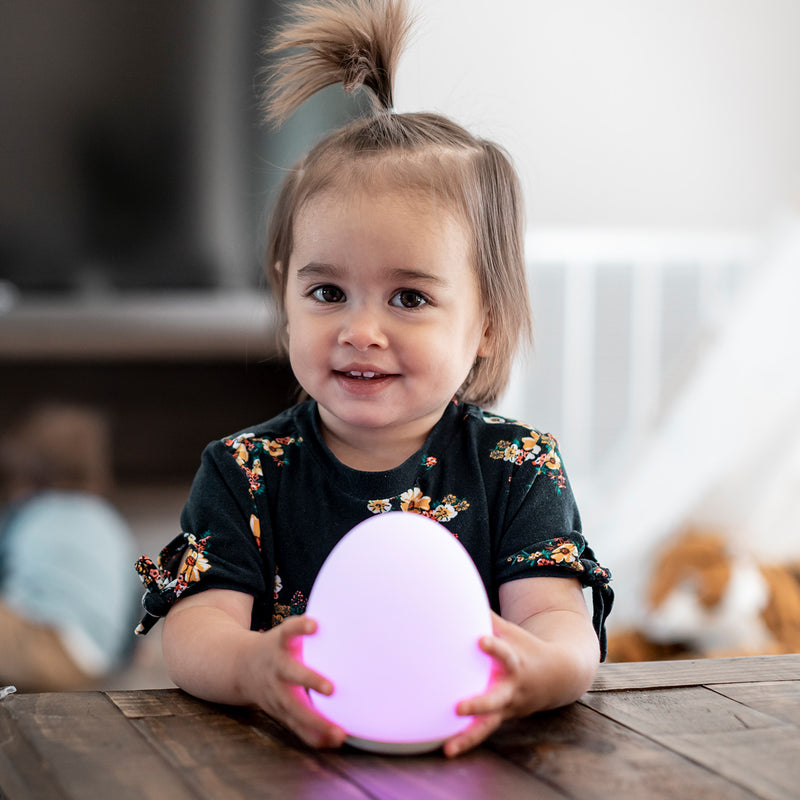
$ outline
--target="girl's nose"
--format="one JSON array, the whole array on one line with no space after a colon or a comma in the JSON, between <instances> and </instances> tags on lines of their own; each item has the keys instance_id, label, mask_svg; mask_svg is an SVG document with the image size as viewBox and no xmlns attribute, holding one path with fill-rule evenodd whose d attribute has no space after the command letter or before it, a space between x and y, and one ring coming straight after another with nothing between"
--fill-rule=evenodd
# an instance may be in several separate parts
<instances>
[{"instance_id":1,"label":"girl's nose","mask_svg":"<svg viewBox=\"0 0 800 800\"><path fill-rule=\"evenodd\" d=\"M338 338L339 344L348 345L359 351L365 351L371 348L385 348L389 342L380 322L379 314L366 308L352 310L347 316Z\"/></svg>"}]
</instances>

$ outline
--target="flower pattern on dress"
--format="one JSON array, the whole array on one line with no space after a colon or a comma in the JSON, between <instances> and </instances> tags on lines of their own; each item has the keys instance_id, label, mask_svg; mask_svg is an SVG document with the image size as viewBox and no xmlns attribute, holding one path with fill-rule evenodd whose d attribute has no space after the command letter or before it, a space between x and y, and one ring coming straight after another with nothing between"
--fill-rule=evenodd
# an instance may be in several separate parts
<instances>
[{"instance_id":1,"label":"flower pattern on dress","mask_svg":"<svg viewBox=\"0 0 800 800\"><path fill-rule=\"evenodd\" d=\"M519 466L530 461L537 470L537 474L544 474L555 483L557 494L566 487L566 479L558 449L556 438L548 434L543 434L534 429L529 428L526 435L512 441L506 440L500 440L489 454L492 459L505 461Z\"/></svg>"},{"instance_id":2,"label":"flower pattern on dress","mask_svg":"<svg viewBox=\"0 0 800 800\"><path fill-rule=\"evenodd\" d=\"M247 432L233 438L224 439L223 443L231 450L238 465L244 472L248 478L251 494L259 493L263 488L263 471L260 455L268 455L277 466L281 467L289 463L288 447L302 445L302 438L288 437L279 437L274 439L264 438L256 438L253 433Z\"/></svg>"},{"instance_id":3,"label":"flower pattern on dress","mask_svg":"<svg viewBox=\"0 0 800 800\"><path fill-rule=\"evenodd\" d=\"M257 438L253 432L246 432L234 437L221 440L232 454L236 463L246 476L248 483L248 490L253 510L250 516L250 528L259 551L261 551L262 543L260 520L257 514L256 496L264 492L264 477L261 456L268 455L279 468L290 462L287 453L288 447L301 445L303 440L299 437Z\"/></svg>"},{"instance_id":4,"label":"flower pattern on dress","mask_svg":"<svg viewBox=\"0 0 800 800\"><path fill-rule=\"evenodd\" d=\"M259 551L261 550L261 540L260 521L259 517L255 514L251 514L250 519L250 528L255 540L258 547Z\"/></svg>"},{"instance_id":5,"label":"flower pattern on dress","mask_svg":"<svg viewBox=\"0 0 800 800\"><path fill-rule=\"evenodd\" d=\"M564 566L571 570L578 572L582 572L586 569L581 561L582 548L570 539L562 538L556 538L543 542L540 549L530 553L524 549L506 559L511 563L525 563L535 566Z\"/></svg>"},{"instance_id":6,"label":"flower pattern on dress","mask_svg":"<svg viewBox=\"0 0 800 800\"><path fill-rule=\"evenodd\" d=\"M273 603L272 626L278 625L290 616L302 614L306 611L307 599L302 592L298 590L294 592L290 601L288 604L280 603L280 594L283 589L283 585L276 565L273 593Z\"/></svg>"},{"instance_id":7,"label":"flower pattern on dress","mask_svg":"<svg viewBox=\"0 0 800 800\"><path fill-rule=\"evenodd\" d=\"M147 613L134 632L138 635L145 635L159 618L165 615L174 602L180 597L190 584L199 581L204 573L212 566L208 556L210 532L198 541L193 534L184 533L162 548L156 564L146 555L141 556L135 563L135 568L146 590L142 603Z\"/></svg>"},{"instance_id":8,"label":"flower pattern on dress","mask_svg":"<svg viewBox=\"0 0 800 800\"><path fill-rule=\"evenodd\" d=\"M433 518L440 522L447 522L454 518L458 513L455 508L455 506L450 503L443 501L432 510L431 515Z\"/></svg>"},{"instance_id":9,"label":"flower pattern on dress","mask_svg":"<svg viewBox=\"0 0 800 800\"><path fill-rule=\"evenodd\" d=\"M450 521L463 511L469 508L469 502L465 499L459 499L453 494L448 494L437 502L423 493L419 487L414 487L394 497L368 501L367 508L372 514L378 514L396 510L413 513L417 513L443 523Z\"/></svg>"},{"instance_id":10,"label":"flower pattern on dress","mask_svg":"<svg viewBox=\"0 0 800 800\"><path fill-rule=\"evenodd\" d=\"M234 439L228 439L224 440L225 444L233 451L237 463L241 467L249 462L249 454L253 447L253 433L248 432L242 434Z\"/></svg>"},{"instance_id":11,"label":"flower pattern on dress","mask_svg":"<svg viewBox=\"0 0 800 800\"><path fill-rule=\"evenodd\" d=\"M184 588L190 584L201 580L201 574L209 569L211 565L206 555L208 540L208 535L198 542L193 534L188 534L188 545L184 562L179 575L179 582L185 584Z\"/></svg>"},{"instance_id":12,"label":"flower pattern on dress","mask_svg":"<svg viewBox=\"0 0 800 800\"><path fill-rule=\"evenodd\" d=\"M279 437L273 440L267 439L264 440L268 451L277 465L282 466L289 463L289 458L286 452L286 448L294 445L298 445L302 443L302 438L297 439L294 437Z\"/></svg>"},{"instance_id":13,"label":"flower pattern on dress","mask_svg":"<svg viewBox=\"0 0 800 800\"><path fill-rule=\"evenodd\" d=\"M404 492L399 496L401 511L423 513L430 510L431 498L423 494L419 487L415 487Z\"/></svg>"},{"instance_id":14,"label":"flower pattern on dress","mask_svg":"<svg viewBox=\"0 0 800 800\"><path fill-rule=\"evenodd\" d=\"M607 586L610 582L612 578L610 571L606 568L598 564L593 568L592 567L590 574L594 576L602 581L603 585Z\"/></svg>"},{"instance_id":15,"label":"flower pattern on dress","mask_svg":"<svg viewBox=\"0 0 800 800\"><path fill-rule=\"evenodd\" d=\"M242 468L247 476L251 492L256 492L261 488L263 480L263 475L261 461L259 458L254 458L252 469L243 464Z\"/></svg>"},{"instance_id":16,"label":"flower pattern on dress","mask_svg":"<svg viewBox=\"0 0 800 800\"><path fill-rule=\"evenodd\" d=\"M392 503L391 499L379 499L375 500L370 500L367 505L370 512L374 514L379 514L388 512L392 510Z\"/></svg>"}]
</instances>

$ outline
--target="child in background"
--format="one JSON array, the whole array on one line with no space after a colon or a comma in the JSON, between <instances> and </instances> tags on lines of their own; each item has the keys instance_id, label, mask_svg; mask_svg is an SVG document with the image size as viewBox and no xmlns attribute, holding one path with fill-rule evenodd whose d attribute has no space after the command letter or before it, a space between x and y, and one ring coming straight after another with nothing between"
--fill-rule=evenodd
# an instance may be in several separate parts
<instances>
[{"instance_id":1,"label":"child in background","mask_svg":"<svg viewBox=\"0 0 800 800\"><path fill-rule=\"evenodd\" d=\"M5 432L0 443L0 645L0 683L11 683L26 691L52 691L82 689L97 685L126 663L135 640L129 631L138 607L138 591L129 566L135 552L131 530L105 497L111 487L110 439L104 418L93 409L51 401L36 407Z\"/></svg>"},{"instance_id":2,"label":"child in background","mask_svg":"<svg viewBox=\"0 0 800 800\"><path fill-rule=\"evenodd\" d=\"M337 0L299 4L294 19L279 33L274 52L293 50L278 69L268 96L269 119L281 121L317 90L340 81L348 92L363 86L375 102L373 113L329 135L288 173L274 209L266 263L294 374L308 398L279 416L208 445L181 520L183 533L163 550L157 567L145 557L136 565L147 587L142 633L166 613L161 645L172 679L189 693L214 702L257 705L315 746L340 746L346 733L314 711L306 690L333 693L331 681L305 667L297 658L301 637L315 633L315 622L302 614L315 577L331 549L354 525L373 514L394 510L425 514L444 524L468 550L483 580L493 611L494 634L479 644L496 661L496 675L485 694L461 701L457 713L475 717L469 728L444 743L448 757L479 744L505 719L567 704L589 689L604 647L604 622L612 601L608 572L599 566L580 532L580 519L554 438L484 410L504 388L517 345L531 331L522 250L522 208L517 176L502 150L437 114L393 112L392 80L409 21L403 0ZM593 587L594 618L590 618L581 587Z\"/></svg>"}]
</instances>

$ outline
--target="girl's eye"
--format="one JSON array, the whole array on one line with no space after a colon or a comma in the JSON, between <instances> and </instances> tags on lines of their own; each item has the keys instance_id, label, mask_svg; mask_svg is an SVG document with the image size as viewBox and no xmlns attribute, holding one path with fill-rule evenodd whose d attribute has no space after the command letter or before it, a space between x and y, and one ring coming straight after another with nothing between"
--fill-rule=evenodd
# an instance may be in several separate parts
<instances>
[{"instance_id":1,"label":"girl's eye","mask_svg":"<svg viewBox=\"0 0 800 800\"><path fill-rule=\"evenodd\" d=\"M331 285L326 285L315 288L310 294L317 300L324 303L341 303L345 298L344 292L338 287Z\"/></svg>"},{"instance_id":2,"label":"girl's eye","mask_svg":"<svg viewBox=\"0 0 800 800\"><path fill-rule=\"evenodd\" d=\"M411 290L401 290L394 295L390 301L390 305L410 309L417 308L427 304L427 300L421 293Z\"/></svg>"}]
</instances>

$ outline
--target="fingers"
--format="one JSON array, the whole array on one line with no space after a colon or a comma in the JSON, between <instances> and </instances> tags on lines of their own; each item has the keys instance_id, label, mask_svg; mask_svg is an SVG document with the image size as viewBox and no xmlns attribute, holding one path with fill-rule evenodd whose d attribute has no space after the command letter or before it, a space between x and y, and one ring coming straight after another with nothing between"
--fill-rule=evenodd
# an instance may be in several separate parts
<instances>
[{"instance_id":1,"label":"fingers","mask_svg":"<svg viewBox=\"0 0 800 800\"><path fill-rule=\"evenodd\" d=\"M296 687L290 692L294 695L295 703L286 707L285 723L307 744L314 747L339 747L343 744L346 737L345 731L319 714L314 708L306 693L300 687Z\"/></svg>"},{"instance_id":2,"label":"fingers","mask_svg":"<svg viewBox=\"0 0 800 800\"><path fill-rule=\"evenodd\" d=\"M265 634L264 645L270 642L268 649L271 654L263 665L265 671L260 673L262 689L259 705L269 714L280 720L307 744L314 747L340 747L346 736L345 731L318 713L309 697L308 690L312 690L328 696L334 692L333 684L324 676L307 667L301 660L302 637L314 633L318 627L315 621L302 615L297 615L289 618Z\"/></svg>"},{"instance_id":3,"label":"fingers","mask_svg":"<svg viewBox=\"0 0 800 800\"><path fill-rule=\"evenodd\" d=\"M289 616L274 629L278 632L280 644L288 649L299 644L298 637L314 634L317 629L317 625L316 621L304 615Z\"/></svg>"},{"instance_id":4,"label":"fingers","mask_svg":"<svg viewBox=\"0 0 800 800\"><path fill-rule=\"evenodd\" d=\"M520 667L520 659L514 648L505 640L496 636L483 636L479 642L479 646L484 652L493 657L506 673L516 673Z\"/></svg>"},{"instance_id":5,"label":"fingers","mask_svg":"<svg viewBox=\"0 0 800 800\"><path fill-rule=\"evenodd\" d=\"M498 681L490 686L484 694L459 702L456 708L456 714L463 716L485 715L493 713L501 713L512 704L514 693L513 685L507 681Z\"/></svg>"},{"instance_id":6,"label":"fingers","mask_svg":"<svg viewBox=\"0 0 800 800\"><path fill-rule=\"evenodd\" d=\"M455 757L477 746L499 727L502 721L502 717L499 713L495 713L476 718L465 730L448 740L443 747L444 754L449 758Z\"/></svg>"},{"instance_id":7,"label":"fingers","mask_svg":"<svg viewBox=\"0 0 800 800\"><path fill-rule=\"evenodd\" d=\"M319 730L315 727L307 726L309 727L298 726L293 729L298 736L308 745L315 748L324 749L336 749L341 747L345 742L346 738L346 734L342 729L332 726Z\"/></svg>"},{"instance_id":8,"label":"fingers","mask_svg":"<svg viewBox=\"0 0 800 800\"><path fill-rule=\"evenodd\" d=\"M279 678L287 683L314 690L324 695L331 695L334 690L332 683L326 678L303 664L301 659L302 645L302 637L315 633L317 629L316 621L303 615L291 616L274 629L278 635L278 642L280 647L289 654L289 658L282 660L279 670Z\"/></svg>"},{"instance_id":9,"label":"fingers","mask_svg":"<svg viewBox=\"0 0 800 800\"><path fill-rule=\"evenodd\" d=\"M306 743L315 747L339 747L344 742L346 735L345 731L321 715L315 708L303 684L314 684L316 680L327 683L332 692L331 684L303 667L304 672L310 673L311 678L305 678L301 671L296 680L289 681L278 674L279 681L273 684L264 700L263 709L272 716L276 717L299 736Z\"/></svg>"},{"instance_id":10,"label":"fingers","mask_svg":"<svg viewBox=\"0 0 800 800\"><path fill-rule=\"evenodd\" d=\"M291 655L281 660L277 670L277 678L285 683L299 687L305 690L312 690L327 696L333 694L334 687L331 681L324 676L306 666L300 661L296 660Z\"/></svg>"},{"instance_id":11,"label":"fingers","mask_svg":"<svg viewBox=\"0 0 800 800\"><path fill-rule=\"evenodd\" d=\"M313 747L324 748L338 748L345 742L346 734L342 729L308 709L306 713L300 713L289 715L283 720L286 725L307 744Z\"/></svg>"},{"instance_id":12,"label":"fingers","mask_svg":"<svg viewBox=\"0 0 800 800\"><path fill-rule=\"evenodd\" d=\"M512 706L521 667L521 660L517 652L509 642L496 636L483 636L479 642L480 648L494 659L494 669L492 678L485 692L480 695L461 701L457 706L456 711L460 716L483 716L497 713L502 714Z\"/></svg>"}]
</instances>

